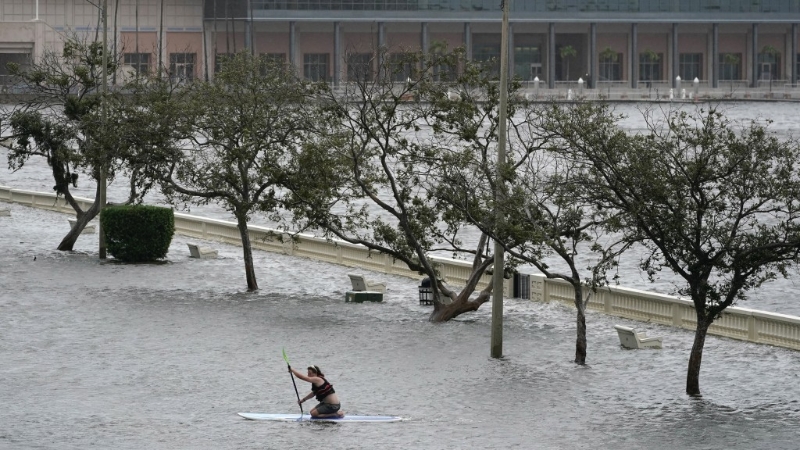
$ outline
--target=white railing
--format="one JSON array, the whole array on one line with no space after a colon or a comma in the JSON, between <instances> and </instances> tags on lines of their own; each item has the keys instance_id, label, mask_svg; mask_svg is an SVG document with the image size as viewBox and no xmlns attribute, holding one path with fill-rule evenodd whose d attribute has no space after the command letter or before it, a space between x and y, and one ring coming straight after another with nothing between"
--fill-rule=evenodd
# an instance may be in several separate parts
<instances>
[{"instance_id":1,"label":"white railing","mask_svg":"<svg viewBox=\"0 0 800 450\"><path fill-rule=\"evenodd\" d=\"M314 259L351 267L357 267L378 272L419 279L420 275L388 256L370 251L362 246L340 241L328 240L305 234L297 235L294 241L287 235L265 227L250 226L250 239L255 249ZM588 305L589 310L620 317L694 330L696 323L695 312L691 301L666 295L621 287L603 287L593 294ZM730 306L709 329L709 334L800 350L800 317ZM176 232L183 235L237 245L241 244L238 228L233 222L175 213ZM0 201L12 202L63 213L73 213L72 208L61 198L49 193L21 190L0 186ZM564 281L548 279L542 275L534 274L529 277L531 300L546 302L553 301L568 305L574 305L573 287ZM471 263L447 258L433 257L447 282L454 286L464 285L471 271ZM492 279L485 274L478 288L486 286ZM88 199L77 199L85 209L93 202ZM505 287L506 296L512 290L512 280L507 280Z\"/></svg>"}]
</instances>

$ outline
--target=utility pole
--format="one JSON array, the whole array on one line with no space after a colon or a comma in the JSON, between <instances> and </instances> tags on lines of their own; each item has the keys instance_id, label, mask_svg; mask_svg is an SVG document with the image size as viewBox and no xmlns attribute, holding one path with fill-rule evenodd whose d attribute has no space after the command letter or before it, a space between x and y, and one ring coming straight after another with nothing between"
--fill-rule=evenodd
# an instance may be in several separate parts
<instances>
[{"instance_id":1,"label":"utility pole","mask_svg":"<svg viewBox=\"0 0 800 450\"><path fill-rule=\"evenodd\" d=\"M499 116L496 173L495 211L497 224L504 218L502 212L497 206L504 198L503 168L506 157L506 144L508 87L508 45L509 41L508 32L508 13L511 0L503 0L502 5L503 14L501 35ZM492 318L491 333L491 358L502 358L503 325L504 264L504 247L495 240L494 251Z\"/></svg>"},{"instance_id":2,"label":"utility pole","mask_svg":"<svg viewBox=\"0 0 800 450\"><path fill-rule=\"evenodd\" d=\"M107 44L107 4L108 0L103 0L102 10L103 32L102 65L101 109L102 115L101 126L106 128L106 106L107 84L108 76L107 69L108 65ZM107 176L107 159L106 150L107 140L104 136L105 130L99 135L103 136L101 144L101 158L100 171L98 183L98 190L99 214L101 214L106 202ZM102 220L99 223L99 259L106 259L106 244L102 227Z\"/></svg>"}]
</instances>

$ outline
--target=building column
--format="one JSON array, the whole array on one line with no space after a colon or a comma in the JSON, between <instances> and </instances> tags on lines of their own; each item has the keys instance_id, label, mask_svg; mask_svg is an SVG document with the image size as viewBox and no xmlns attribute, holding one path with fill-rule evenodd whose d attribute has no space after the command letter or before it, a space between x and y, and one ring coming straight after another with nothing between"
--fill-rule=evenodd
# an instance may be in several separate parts
<instances>
[{"instance_id":1,"label":"building column","mask_svg":"<svg viewBox=\"0 0 800 450\"><path fill-rule=\"evenodd\" d=\"M752 45L750 59L751 57L751 64L750 64L752 73L751 80L751 87L758 87L758 24L753 22L752 27L752 34L751 39Z\"/></svg>"},{"instance_id":2,"label":"building column","mask_svg":"<svg viewBox=\"0 0 800 450\"><path fill-rule=\"evenodd\" d=\"M676 79L679 74L679 59L678 36L678 24L673 22L672 27L672 33L671 40L672 44L671 59L672 76L671 85L673 88L677 88Z\"/></svg>"},{"instance_id":3,"label":"building column","mask_svg":"<svg viewBox=\"0 0 800 450\"><path fill-rule=\"evenodd\" d=\"M339 21L334 21L334 35L333 58L333 81L335 87L339 87L341 82L342 66L341 43L341 26Z\"/></svg>"},{"instance_id":4,"label":"building column","mask_svg":"<svg viewBox=\"0 0 800 450\"><path fill-rule=\"evenodd\" d=\"M638 87L639 69L638 46L638 24L634 23L631 26L631 34L629 58L628 57L629 63L630 85L634 90Z\"/></svg>"},{"instance_id":5,"label":"building column","mask_svg":"<svg viewBox=\"0 0 800 450\"><path fill-rule=\"evenodd\" d=\"M384 57L386 53L385 28L385 22L378 22L377 39L378 40L377 44L378 50L377 54L378 74L379 78L386 76L384 68Z\"/></svg>"},{"instance_id":6,"label":"building column","mask_svg":"<svg viewBox=\"0 0 800 450\"><path fill-rule=\"evenodd\" d=\"M584 81L588 82L586 87L592 89L597 87L598 71L597 35L597 23L590 23L589 48L589 79Z\"/></svg>"},{"instance_id":7,"label":"building column","mask_svg":"<svg viewBox=\"0 0 800 450\"><path fill-rule=\"evenodd\" d=\"M289 21L289 61L290 65L296 69L298 69L297 65L296 56L297 46L296 21Z\"/></svg>"},{"instance_id":8,"label":"building column","mask_svg":"<svg viewBox=\"0 0 800 450\"><path fill-rule=\"evenodd\" d=\"M509 79L513 81L514 75L515 61L514 57L515 53L514 48L514 38L513 23L509 23L508 26L508 63L508 67Z\"/></svg>"},{"instance_id":9,"label":"building column","mask_svg":"<svg viewBox=\"0 0 800 450\"><path fill-rule=\"evenodd\" d=\"M798 25L797 23L793 23L791 29L791 43L790 47L791 55L791 66L790 70L791 76L791 83L793 88L796 87L798 80L798 73L797 68L798 60L797 55Z\"/></svg>"},{"instance_id":10,"label":"building column","mask_svg":"<svg viewBox=\"0 0 800 450\"><path fill-rule=\"evenodd\" d=\"M473 57L472 46L472 40L471 25L469 22L465 22L464 27L464 45L466 50L466 54L465 56L467 61L472 61Z\"/></svg>"},{"instance_id":11,"label":"building column","mask_svg":"<svg viewBox=\"0 0 800 450\"><path fill-rule=\"evenodd\" d=\"M711 79L712 85L711 87L715 89L719 87L719 25L715 22L712 26L712 34L711 45L712 43L711 56L712 59L711 64L711 69L712 73Z\"/></svg>"},{"instance_id":12,"label":"building column","mask_svg":"<svg viewBox=\"0 0 800 450\"><path fill-rule=\"evenodd\" d=\"M420 40L421 50L423 54L427 54L430 50L429 35L429 27L427 22L422 22L421 25L420 36Z\"/></svg>"},{"instance_id":13,"label":"building column","mask_svg":"<svg viewBox=\"0 0 800 450\"><path fill-rule=\"evenodd\" d=\"M547 55L547 68L548 88L553 89L555 88L555 49L556 45L555 38L555 24L551 21L548 25L548 35L547 44L548 48Z\"/></svg>"},{"instance_id":14,"label":"building column","mask_svg":"<svg viewBox=\"0 0 800 450\"><path fill-rule=\"evenodd\" d=\"M253 25L252 18L248 13L248 18L244 20L245 28L245 40L244 44L245 46L245 50L252 55L254 54L253 47L254 40L253 39ZM248 10L249 8L249 1L248 3Z\"/></svg>"}]
</instances>

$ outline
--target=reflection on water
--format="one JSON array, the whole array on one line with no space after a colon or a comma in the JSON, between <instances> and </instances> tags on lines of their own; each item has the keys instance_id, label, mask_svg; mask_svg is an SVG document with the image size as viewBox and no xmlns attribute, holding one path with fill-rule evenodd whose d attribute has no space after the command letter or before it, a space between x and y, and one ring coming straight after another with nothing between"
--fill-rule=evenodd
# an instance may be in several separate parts
<instances>
[{"instance_id":1,"label":"reflection on water","mask_svg":"<svg viewBox=\"0 0 800 450\"><path fill-rule=\"evenodd\" d=\"M61 215L11 204L12 216L0 220L0 393L0 448L233 449L336 448L520 448L573 449L795 448L800 417L799 352L709 336L701 376L702 399L688 398L683 393L692 332L588 313L589 366L574 365L574 310L558 305L507 299L505 306L504 359L489 358L490 307L445 325L426 322L428 308L417 305L415 281L381 274L367 274L389 284L384 304L344 304L348 268L260 252L254 254L261 292L245 293L240 248L214 243L221 257L214 260L190 260L185 237L174 239L166 265L128 265L101 263L96 256L96 234L80 237L74 254L52 251L67 224ZM235 416L239 411L298 412L295 394L280 351L284 347L295 365L320 365L339 391L345 410L353 414L396 414L409 419L397 424L254 423ZM612 325L629 324L664 339L663 350L622 350Z\"/></svg>"}]
</instances>

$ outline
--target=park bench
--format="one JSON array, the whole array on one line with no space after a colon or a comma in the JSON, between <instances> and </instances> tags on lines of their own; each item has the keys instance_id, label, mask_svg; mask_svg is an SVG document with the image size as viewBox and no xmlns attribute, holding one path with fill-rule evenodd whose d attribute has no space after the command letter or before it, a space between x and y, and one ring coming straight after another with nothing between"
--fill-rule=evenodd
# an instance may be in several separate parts
<instances>
[{"instance_id":1,"label":"park bench","mask_svg":"<svg viewBox=\"0 0 800 450\"><path fill-rule=\"evenodd\" d=\"M351 281L352 287L352 291L369 291L376 292L385 293L386 289L386 285L381 282L372 282L368 280L363 276L354 274L348 274Z\"/></svg>"},{"instance_id":2,"label":"park bench","mask_svg":"<svg viewBox=\"0 0 800 450\"><path fill-rule=\"evenodd\" d=\"M614 326L618 333L621 345L626 348L632 349L649 348L658 349L662 348L662 337L647 337L645 332L637 332L633 328L617 325Z\"/></svg>"},{"instance_id":3,"label":"park bench","mask_svg":"<svg viewBox=\"0 0 800 450\"><path fill-rule=\"evenodd\" d=\"M194 258L203 259L213 259L217 257L218 251L209 247L202 247L195 244L187 243L190 253L190 257Z\"/></svg>"}]
</instances>

